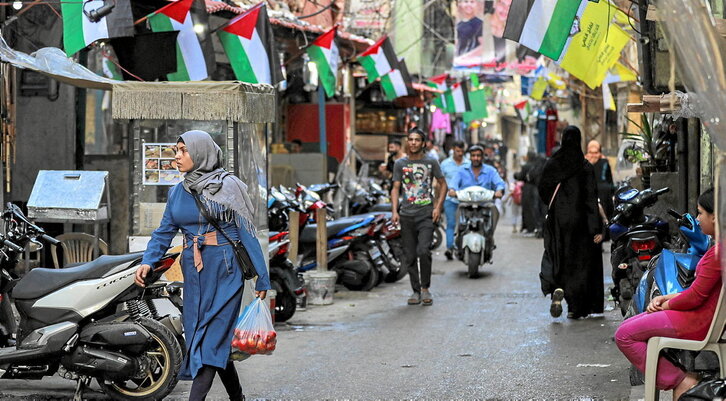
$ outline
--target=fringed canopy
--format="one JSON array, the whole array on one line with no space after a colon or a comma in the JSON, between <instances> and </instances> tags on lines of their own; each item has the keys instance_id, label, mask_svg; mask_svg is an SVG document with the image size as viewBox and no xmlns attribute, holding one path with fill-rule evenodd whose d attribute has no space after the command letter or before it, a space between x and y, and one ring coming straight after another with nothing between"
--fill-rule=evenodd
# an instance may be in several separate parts
<instances>
[{"instance_id":1,"label":"fringed canopy","mask_svg":"<svg viewBox=\"0 0 726 401\"><path fill-rule=\"evenodd\" d=\"M177 119L200 120L223 120L254 123L266 123L275 122L276 112L276 92L272 86L264 84L251 84L233 81L205 81L201 82L126 82L113 84L113 119Z\"/></svg>"}]
</instances>

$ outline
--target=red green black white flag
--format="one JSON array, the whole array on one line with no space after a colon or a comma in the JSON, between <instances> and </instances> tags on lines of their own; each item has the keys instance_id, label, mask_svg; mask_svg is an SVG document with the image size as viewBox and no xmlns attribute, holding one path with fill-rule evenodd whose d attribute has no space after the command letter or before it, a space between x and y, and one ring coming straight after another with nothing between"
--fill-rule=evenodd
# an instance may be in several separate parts
<instances>
[{"instance_id":1,"label":"red green black white flag","mask_svg":"<svg viewBox=\"0 0 726 401\"><path fill-rule=\"evenodd\" d=\"M244 13L233 19L216 32L228 57L236 78L241 81L252 83L264 83L274 85L282 80L282 72L278 53L275 51L273 31L266 10L265 3L261 2Z\"/></svg>"},{"instance_id":2,"label":"red green black white flag","mask_svg":"<svg viewBox=\"0 0 726 401\"><path fill-rule=\"evenodd\" d=\"M446 98L445 94L448 89L447 80L449 75L445 73L435 76L431 77L427 80L426 84L431 87L435 88L443 92L433 100L433 104L438 108L446 112Z\"/></svg>"},{"instance_id":3,"label":"red green black white flag","mask_svg":"<svg viewBox=\"0 0 726 401\"><path fill-rule=\"evenodd\" d=\"M312 61L316 64L320 82L324 89L328 97L334 96L337 83L337 73L339 62L339 52L335 40L337 32L337 26L319 36L307 49L307 53Z\"/></svg>"},{"instance_id":4,"label":"red green black white flag","mask_svg":"<svg viewBox=\"0 0 726 401\"><path fill-rule=\"evenodd\" d=\"M381 87L382 87L386 98L391 101L399 97L407 96L411 96L415 94L412 85L412 81L406 66L405 60L401 59L398 62L397 68L392 70L381 78Z\"/></svg>"},{"instance_id":5,"label":"red green black white flag","mask_svg":"<svg viewBox=\"0 0 726 401\"><path fill-rule=\"evenodd\" d=\"M369 48L357 57L360 64L365 68L369 82L373 82L378 78L383 76L392 70L397 68L398 61L392 43L388 37L384 36Z\"/></svg>"},{"instance_id":6,"label":"red green black white flag","mask_svg":"<svg viewBox=\"0 0 726 401\"><path fill-rule=\"evenodd\" d=\"M60 3L63 22L63 40L65 53L70 56L99 39L106 39L120 37L130 37L134 35L133 19L130 0L116 0L116 4L111 13L103 17L98 22L92 22L84 12L84 9L88 11L97 9L104 5L104 0L94 0L90 1L72 1Z\"/></svg>"},{"instance_id":7,"label":"red green black white flag","mask_svg":"<svg viewBox=\"0 0 726 401\"><path fill-rule=\"evenodd\" d=\"M178 0L149 15L148 20L153 32L179 31L176 44L177 56L177 72L167 75L168 81L198 81L208 78L214 65L213 49L205 38L205 34L208 30L208 24L203 19L206 15L206 11L197 13L193 12L194 8L204 7L204 0ZM198 33L194 28L201 28ZM194 5L197 1L200 5Z\"/></svg>"}]
</instances>

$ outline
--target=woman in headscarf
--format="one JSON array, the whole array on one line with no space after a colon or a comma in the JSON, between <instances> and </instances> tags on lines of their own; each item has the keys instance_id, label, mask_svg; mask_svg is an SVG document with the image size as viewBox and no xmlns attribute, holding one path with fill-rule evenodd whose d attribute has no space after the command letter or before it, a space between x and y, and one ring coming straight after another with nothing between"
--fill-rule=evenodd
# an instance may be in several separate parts
<instances>
[{"instance_id":1,"label":"woman in headscarf","mask_svg":"<svg viewBox=\"0 0 726 401\"><path fill-rule=\"evenodd\" d=\"M593 166L596 178L598 198L608 220L612 218L613 214L613 197L614 187L611 169L607 158L602 153L602 147L598 141L593 140L588 143L586 158Z\"/></svg>"},{"instance_id":2,"label":"woman in headscarf","mask_svg":"<svg viewBox=\"0 0 726 401\"><path fill-rule=\"evenodd\" d=\"M223 234L217 232L200 211L194 198L197 194L211 217L219 221L220 228L233 240L240 241L245 248L258 274L255 291L257 297L264 299L267 291L271 288L263 254L255 233L252 217L253 205L247 193L247 187L241 180L222 168L222 151L207 132L194 130L183 133L177 141L175 157L178 170L184 174L184 181L171 189L159 228L154 231L136 275L136 283L141 286L152 265L160 260L167 251L174 236L181 230L185 238L181 262L184 279L184 307L183 320L187 351L179 376L183 380L193 380L189 400L203 400L211 387L215 375L219 374L231 400L245 400L234 364L229 360L234 327L239 313L244 285L244 279L232 247Z\"/></svg>"},{"instance_id":3,"label":"woman in headscarf","mask_svg":"<svg viewBox=\"0 0 726 401\"><path fill-rule=\"evenodd\" d=\"M538 193L537 185L540 179L545 160L533 151L529 151L526 156L526 162L522 167L521 171L514 174L514 179L525 182L522 188L522 232L541 234L544 215L542 202Z\"/></svg>"},{"instance_id":4,"label":"woman in headscarf","mask_svg":"<svg viewBox=\"0 0 726 401\"><path fill-rule=\"evenodd\" d=\"M592 165L585 159L581 147L581 132L576 126L568 126L563 132L561 147L545 165L538 189L542 200L548 205L548 212L544 227L544 240L545 250L540 277L543 294L552 294L551 315L556 318L562 314L561 302L563 298L568 302L568 318L578 318L585 317L589 314L603 312L604 292L602 258L599 244L602 239L595 178Z\"/></svg>"}]
</instances>

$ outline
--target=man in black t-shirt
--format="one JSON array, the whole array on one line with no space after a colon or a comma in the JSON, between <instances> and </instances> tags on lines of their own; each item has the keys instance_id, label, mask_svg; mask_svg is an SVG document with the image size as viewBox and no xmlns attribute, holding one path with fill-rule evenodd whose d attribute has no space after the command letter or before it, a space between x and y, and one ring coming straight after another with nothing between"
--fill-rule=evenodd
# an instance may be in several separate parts
<instances>
[{"instance_id":1,"label":"man in black t-shirt","mask_svg":"<svg viewBox=\"0 0 726 401\"><path fill-rule=\"evenodd\" d=\"M433 300L430 292L431 270L432 260L430 247L433 239L434 222L438 222L447 190L446 181L437 160L427 157L424 149L425 135L419 128L412 128L407 137L409 152L407 156L395 162L393 170L392 209L392 219L395 224L400 222L404 253L404 265L408 270L413 291L408 301L409 305L423 304L432 306ZM438 184L438 194L434 200L434 178ZM404 196L399 209L399 194Z\"/></svg>"}]
</instances>

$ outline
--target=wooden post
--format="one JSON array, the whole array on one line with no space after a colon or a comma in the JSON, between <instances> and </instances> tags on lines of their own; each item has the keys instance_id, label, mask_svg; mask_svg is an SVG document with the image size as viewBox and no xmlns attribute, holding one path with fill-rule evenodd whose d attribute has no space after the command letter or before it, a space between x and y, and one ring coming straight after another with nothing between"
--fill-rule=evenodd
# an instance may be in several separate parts
<instances>
[{"instance_id":1,"label":"wooden post","mask_svg":"<svg viewBox=\"0 0 726 401\"><path fill-rule=\"evenodd\" d=\"M317 237L316 243L317 269L319 271L328 271L327 260L327 227L326 223L327 211L324 207L316 211Z\"/></svg>"},{"instance_id":2,"label":"wooden post","mask_svg":"<svg viewBox=\"0 0 726 401\"><path fill-rule=\"evenodd\" d=\"M289 214L289 238L290 242L288 259L294 264L292 265L297 265L298 250L299 238L299 212L295 211L291 211Z\"/></svg>"}]
</instances>

